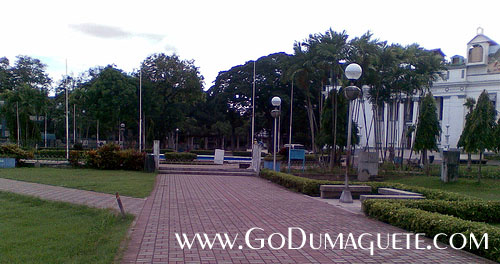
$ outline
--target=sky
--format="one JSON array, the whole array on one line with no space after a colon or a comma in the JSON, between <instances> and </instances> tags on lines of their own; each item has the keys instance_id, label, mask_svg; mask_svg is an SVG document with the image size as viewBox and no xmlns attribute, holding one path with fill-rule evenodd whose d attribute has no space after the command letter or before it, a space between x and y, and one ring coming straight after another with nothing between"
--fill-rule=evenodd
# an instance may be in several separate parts
<instances>
[{"instance_id":1,"label":"sky","mask_svg":"<svg viewBox=\"0 0 500 264\"><path fill-rule=\"evenodd\" d=\"M205 89L210 88L219 72L275 52L286 52L292 54L294 42L306 39L310 34L323 33L330 28L336 31L346 31L350 37L357 37L368 31L372 32L375 38L405 45L416 43L427 49L439 48L449 57L456 55L466 56L466 45L476 34L478 27L483 27L485 35L500 43L500 29L497 12L500 8L500 1L469 2L465 1L375 1L361 1L311 0L307 1L257 0L248 1L232 0L165 0L161 1L143 0L130 1L94 0L38 1L17 0L1 2L2 22L0 26L0 57L6 57L13 63L17 55L26 55L37 58L47 65L46 71L56 83L64 75L67 61L68 73L76 75L93 67L112 64L128 73L136 70L147 56L156 53L177 54L182 60L193 60L205 79Z\"/></svg>"}]
</instances>

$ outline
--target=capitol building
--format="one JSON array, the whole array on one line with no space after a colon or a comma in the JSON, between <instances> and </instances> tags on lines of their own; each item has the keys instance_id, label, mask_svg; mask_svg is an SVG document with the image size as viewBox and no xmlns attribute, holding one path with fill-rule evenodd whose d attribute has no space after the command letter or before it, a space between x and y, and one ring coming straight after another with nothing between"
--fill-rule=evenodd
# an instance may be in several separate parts
<instances>
[{"instance_id":1,"label":"capitol building","mask_svg":"<svg viewBox=\"0 0 500 264\"><path fill-rule=\"evenodd\" d=\"M436 100L436 104L442 132L438 142L440 150L452 149L457 148L457 144L465 124L465 117L468 112L467 108L464 104L467 98L474 98L476 102L481 93L486 90L496 110L500 112L500 103L497 99L500 92L500 45L485 35L482 28L478 28L477 35L466 44L466 57L456 55L451 57L445 71L441 72L438 79L432 83L431 88L432 93ZM360 137L360 147L368 146L372 148L378 147L385 150L390 149L398 150L411 148L415 136L415 132L409 136L403 136L403 131L407 131L409 127L416 125L418 116L418 98L413 98L408 108L403 99L395 103L387 103L378 109L377 126L379 130L378 136L375 136L370 124L370 130L364 128L363 125L372 123L373 111L367 111L372 108L368 100L362 100L366 110L364 115L359 115L358 122ZM408 157L410 150L403 156ZM435 50L438 52L444 57L440 50Z\"/></svg>"}]
</instances>

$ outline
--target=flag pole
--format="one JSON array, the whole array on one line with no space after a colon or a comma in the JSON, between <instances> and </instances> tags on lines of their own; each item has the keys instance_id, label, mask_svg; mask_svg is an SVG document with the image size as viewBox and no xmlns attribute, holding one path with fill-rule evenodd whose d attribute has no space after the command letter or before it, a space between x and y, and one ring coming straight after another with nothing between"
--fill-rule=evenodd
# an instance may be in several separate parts
<instances>
[{"instance_id":1,"label":"flag pole","mask_svg":"<svg viewBox=\"0 0 500 264\"><path fill-rule=\"evenodd\" d=\"M139 152L141 152L142 148L142 66L141 64L139 75L140 79L139 77Z\"/></svg>"},{"instance_id":2,"label":"flag pole","mask_svg":"<svg viewBox=\"0 0 500 264\"><path fill-rule=\"evenodd\" d=\"M254 61L253 74L253 80L252 99L252 124L251 133L251 137L252 155L253 153L254 136L255 132L255 89L256 71L256 61Z\"/></svg>"},{"instance_id":3,"label":"flag pole","mask_svg":"<svg viewBox=\"0 0 500 264\"><path fill-rule=\"evenodd\" d=\"M66 159L69 160L69 126L68 107L68 88L67 84L68 78L67 58L66 61L66 73L65 92L65 100L66 104L65 108L66 126Z\"/></svg>"}]
</instances>

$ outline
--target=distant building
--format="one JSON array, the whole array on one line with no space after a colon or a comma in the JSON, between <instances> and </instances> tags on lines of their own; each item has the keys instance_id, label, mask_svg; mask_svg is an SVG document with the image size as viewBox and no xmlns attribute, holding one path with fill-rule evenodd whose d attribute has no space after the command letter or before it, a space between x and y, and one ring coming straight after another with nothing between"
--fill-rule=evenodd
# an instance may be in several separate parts
<instances>
[{"instance_id":1,"label":"distant building","mask_svg":"<svg viewBox=\"0 0 500 264\"><path fill-rule=\"evenodd\" d=\"M467 58L457 55L451 57L446 71L442 72L440 78L432 84L431 91L436 100L438 113L442 131L439 145L440 149L456 148L465 123L465 117L468 110L464 105L466 98L470 97L477 100L482 91L486 90L496 110L500 112L500 104L497 99L500 92L500 45L483 34L483 28L478 28L477 34L467 45ZM418 98L413 98L408 111L403 102L386 104L379 109L377 126L381 132L379 138L375 139L373 128L375 124L371 124L373 114L371 106L367 100L364 101L366 118L366 124L363 117L360 113L358 124L360 126L361 146L365 146L367 141L367 129L363 126L368 126L369 146L373 148L377 145L397 149L403 147L408 149L415 135L404 140L402 135L404 126L409 127L416 124L418 113Z\"/></svg>"}]
</instances>

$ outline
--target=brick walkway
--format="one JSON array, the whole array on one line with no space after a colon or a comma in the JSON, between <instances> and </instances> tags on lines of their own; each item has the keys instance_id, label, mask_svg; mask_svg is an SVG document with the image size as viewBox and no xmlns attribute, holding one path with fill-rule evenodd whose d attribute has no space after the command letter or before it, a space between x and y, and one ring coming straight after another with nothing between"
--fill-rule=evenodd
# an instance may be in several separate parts
<instances>
[{"instance_id":1,"label":"brick walkway","mask_svg":"<svg viewBox=\"0 0 500 264\"><path fill-rule=\"evenodd\" d=\"M244 235L251 227L259 227L265 231L256 232L252 239L252 245L257 246L256 238L267 238L270 234L277 232L286 235L289 227L301 227L307 234L316 233L315 246L319 243L318 234L329 233L333 240L342 232L345 236L352 232L356 238L361 234L367 232L374 234L379 233L383 235L407 232L400 229L336 207L288 190L257 177L243 177L180 175L159 175L153 192L138 219L123 259L123 263L272 263L485 263L489 261L465 252L453 250L390 250L376 250L371 257L368 251L357 249L327 249L313 250L308 243L300 250L283 249L279 250L271 250L268 246L259 250L252 250L245 246L241 249L223 249L219 246L214 250L203 249L199 246L191 249L182 250L176 241L175 233L187 233L190 238L196 232L206 232L211 238L217 233L227 233L233 238L238 235L237 245L244 245ZM431 240L425 239L424 246L431 244ZM274 246L279 245L278 240L273 239Z\"/></svg>"},{"instance_id":2,"label":"brick walkway","mask_svg":"<svg viewBox=\"0 0 500 264\"><path fill-rule=\"evenodd\" d=\"M4 191L33 196L43 199L66 202L85 205L97 208L111 208L119 211L115 195L95 192L61 187L13 180L0 178L0 191ZM146 199L136 198L120 196L122 203L126 212L127 212L138 216L145 203Z\"/></svg>"}]
</instances>

